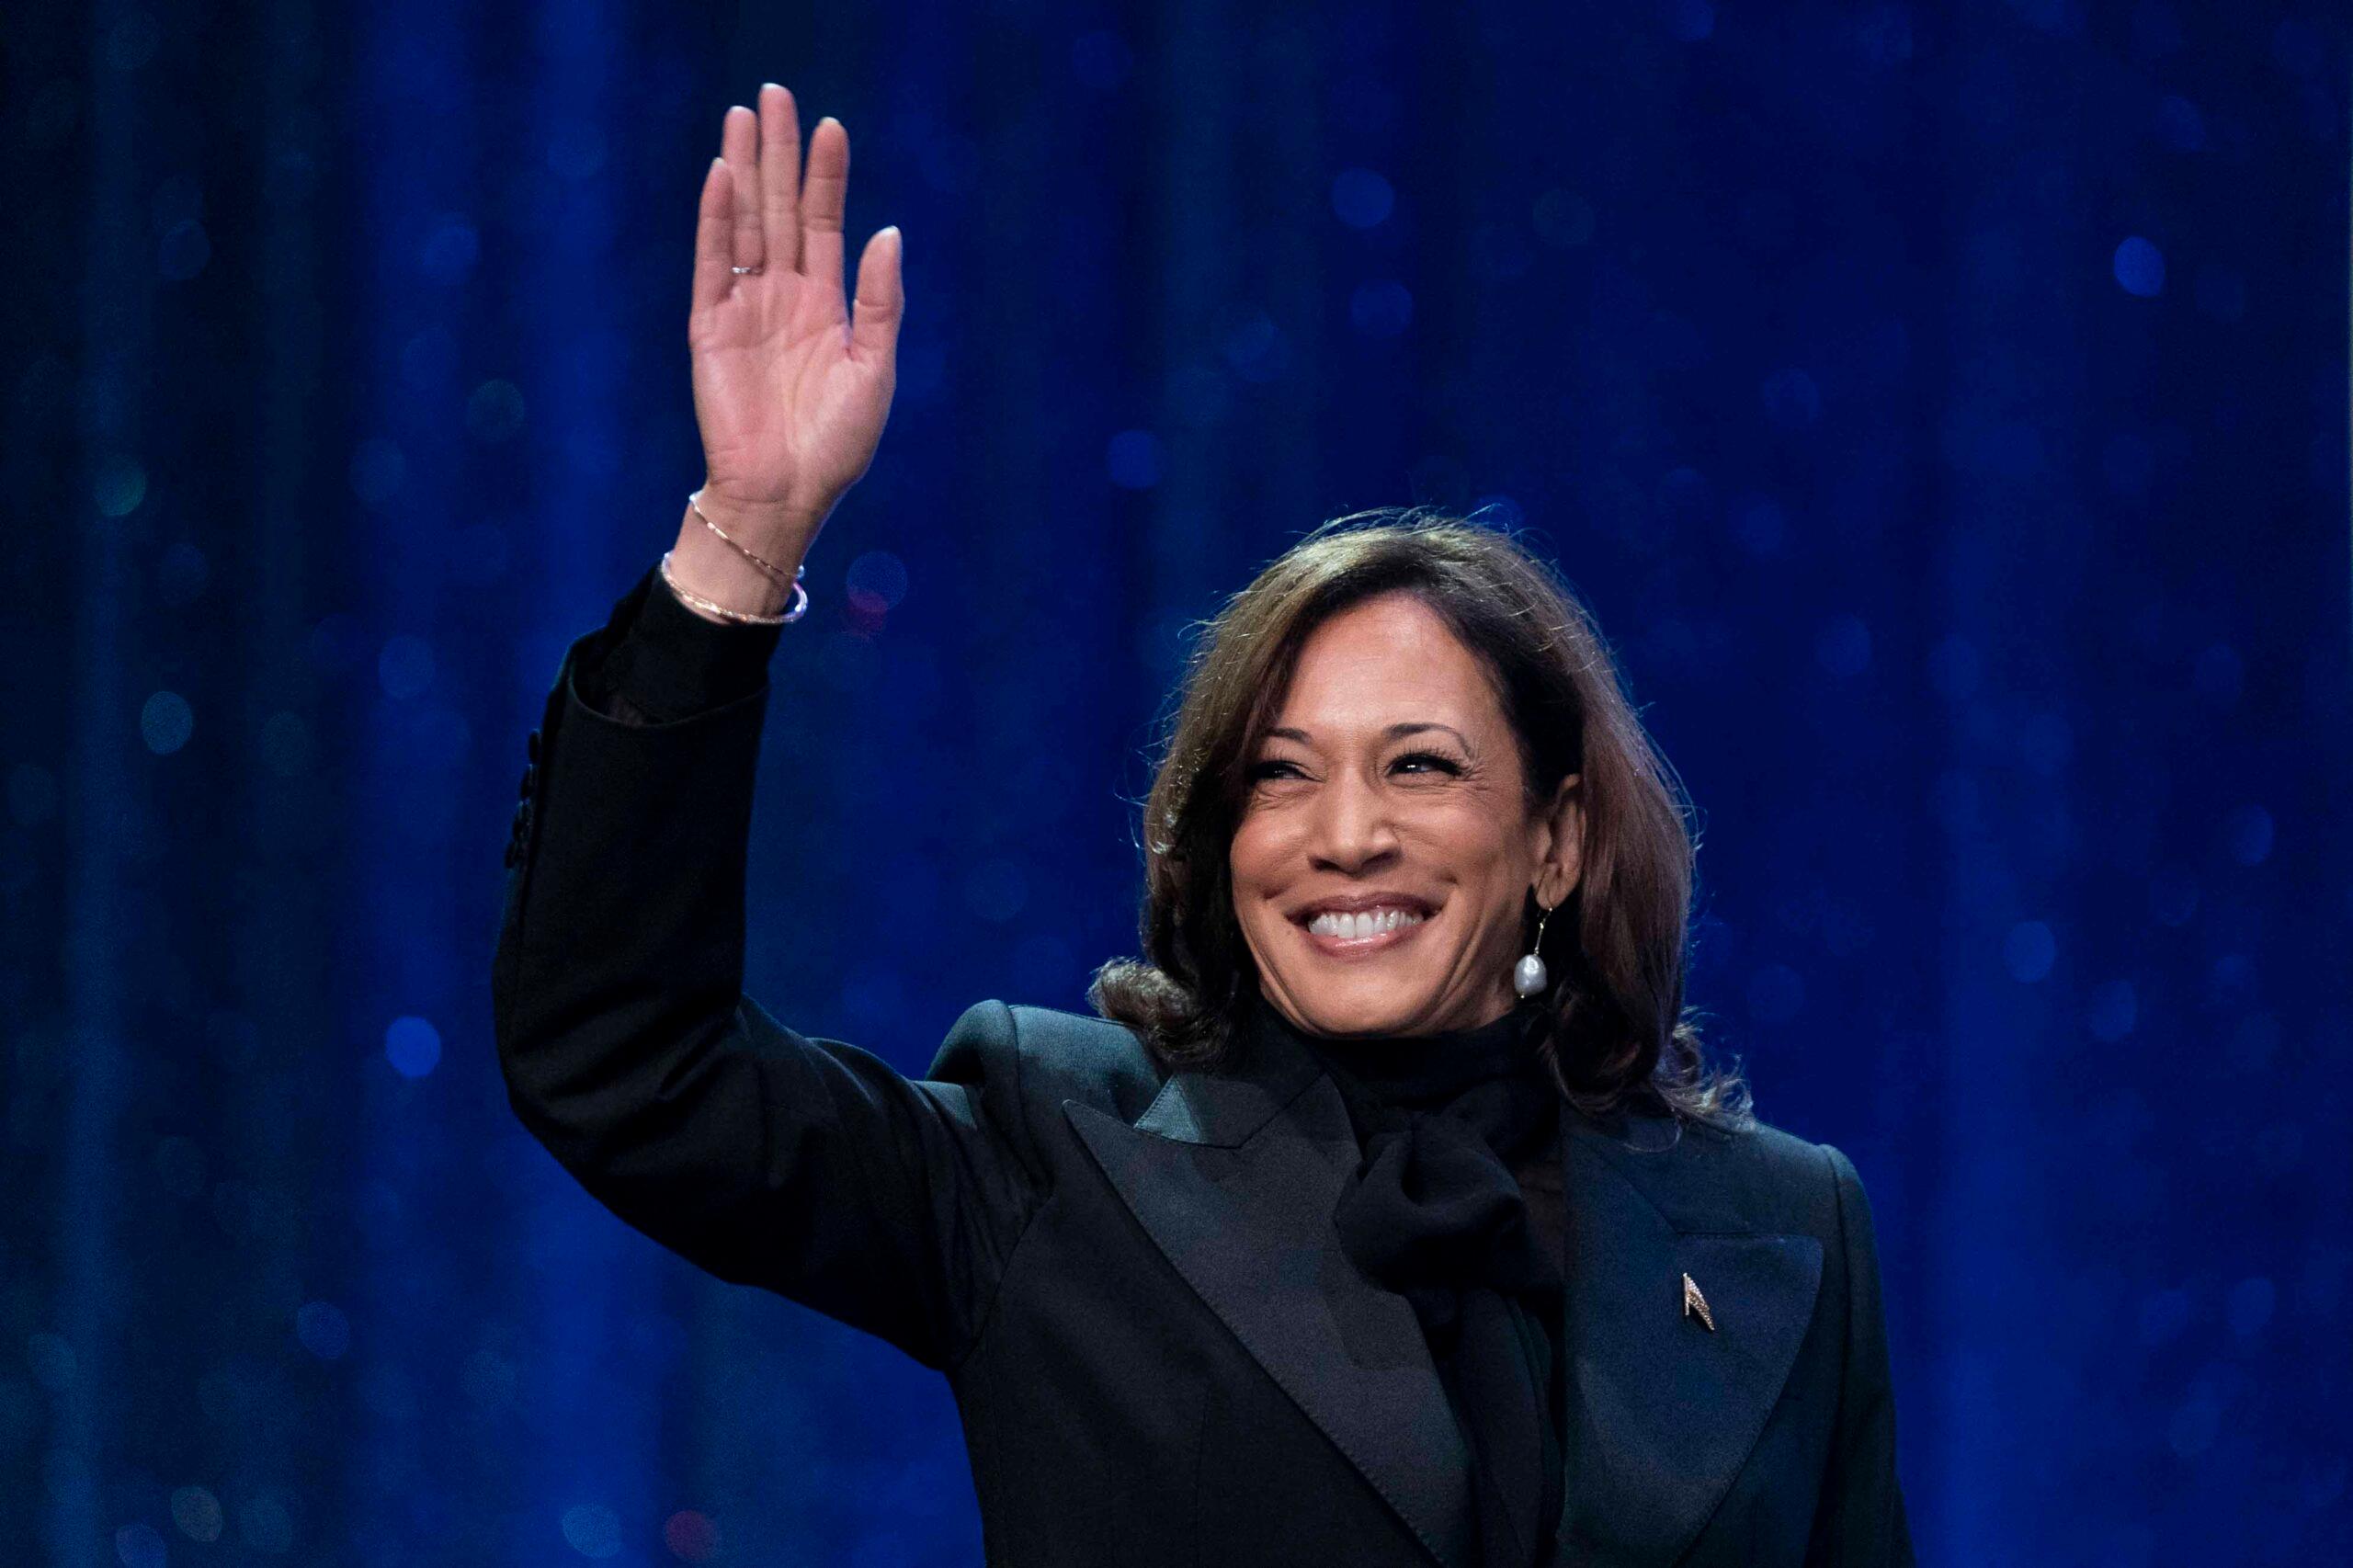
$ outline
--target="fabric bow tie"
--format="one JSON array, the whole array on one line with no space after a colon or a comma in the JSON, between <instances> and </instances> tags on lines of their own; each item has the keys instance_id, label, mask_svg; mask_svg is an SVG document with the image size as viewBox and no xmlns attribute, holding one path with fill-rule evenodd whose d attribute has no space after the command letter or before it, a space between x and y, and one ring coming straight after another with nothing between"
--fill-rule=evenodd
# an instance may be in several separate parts
<instances>
[{"instance_id":1,"label":"fabric bow tie","mask_svg":"<svg viewBox=\"0 0 2353 1568\"><path fill-rule=\"evenodd\" d=\"M1415 1312L1473 1457L1474 1497L1485 1568L1531 1563L1548 1548L1562 1500L1561 1458L1552 1390L1563 1278L1561 1258L1536 1240L1515 1171L1559 1132L1559 1095L1529 1040L1538 1019L1523 1007L1487 1026L1449 1035L1339 1040L1293 1034L1318 1052L1347 1104L1361 1160L1342 1191L1333 1217L1346 1255L1369 1278L1405 1298Z\"/></svg>"}]
</instances>

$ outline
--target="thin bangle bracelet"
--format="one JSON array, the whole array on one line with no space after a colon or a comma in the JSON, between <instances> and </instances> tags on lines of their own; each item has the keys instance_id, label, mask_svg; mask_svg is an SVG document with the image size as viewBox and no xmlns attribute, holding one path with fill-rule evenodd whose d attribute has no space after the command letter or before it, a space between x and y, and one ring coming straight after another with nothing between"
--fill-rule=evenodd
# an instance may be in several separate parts
<instances>
[{"instance_id":1,"label":"thin bangle bracelet","mask_svg":"<svg viewBox=\"0 0 2353 1568\"><path fill-rule=\"evenodd\" d=\"M699 497L701 492L698 490L686 497L689 507L710 530L740 555L773 580L781 584L786 581L781 568L756 554L721 529L699 506ZM796 568L794 578L796 584L803 568Z\"/></svg>"},{"instance_id":2,"label":"thin bangle bracelet","mask_svg":"<svg viewBox=\"0 0 2353 1568\"><path fill-rule=\"evenodd\" d=\"M809 602L806 591L797 580L792 585L798 600L790 610L776 616L764 616L726 607L687 590L677 582L672 571L671 551L665 551L660 559L658 573L672 592L687 604L733 623L767 626L779 626L796 621L806 610Z\"/></svg>"}]
</instances>

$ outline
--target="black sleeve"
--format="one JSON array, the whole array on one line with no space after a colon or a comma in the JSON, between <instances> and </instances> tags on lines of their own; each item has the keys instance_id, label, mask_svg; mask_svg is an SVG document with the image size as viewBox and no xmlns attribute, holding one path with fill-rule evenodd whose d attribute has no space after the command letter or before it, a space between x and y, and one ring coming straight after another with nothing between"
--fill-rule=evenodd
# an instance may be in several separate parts
<instances>
[{"instance_id":1,"label":"black sleeve","mask_svg":"<svg viewBox=\"0 0 2353 1568\"><path fill-rule=\"evenodd\" d=\"M974 1345L1011 1251L1045 1194L1044 1161L1022 1101L1016 1017L1002 1001L977 1002L956 1021L924 1079L910 1079L858 1046L794 1031L744 992L746 857L767 685L682 719L633 725L585 704L574 677L620 644L636 608L625 597L609 624L570 646L532 741L492 974L495 1042L512 1110L589 1194L630 1225L723 1280L767 1289L885 1339L928 1366L950 1369ZM798 902L801 919L826 919L824 889L812 886Z\"/></svg>"},{"instance_id":2,"label":"black sleeve","mask_svg":"<svg viewBox=\"0 0 2353 1568\"><path fill-rule=\"evenodd\" d=\"M784 626L721 624L691 611L662 580L656 566L620 600L594 658L579 671L583 700L602 714L631 725L667 722L723 705L762 687Z\"/></svg>"},{"instance_id":3,"label":"black sleeve","mask_svg":"<svg viewBox=\"0 0 2353 1568\"><path fill-rule=\"evenodd\" d=\"M1909 1568L1916 1562L1899 1478L1892 1380L1872 1215L1860 1178L1844 1153L1825 1143L1823 1147L1832 1167L1842 1228L1847 1319L1846 1354L1831 1453L1805 1562L1809 1568Z\"/></svg>"}]
</instances>

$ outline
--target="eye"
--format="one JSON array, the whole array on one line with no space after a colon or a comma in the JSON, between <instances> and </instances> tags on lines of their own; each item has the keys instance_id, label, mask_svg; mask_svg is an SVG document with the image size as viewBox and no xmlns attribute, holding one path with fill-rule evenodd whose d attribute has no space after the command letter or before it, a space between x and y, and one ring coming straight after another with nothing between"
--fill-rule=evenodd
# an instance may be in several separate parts
<instances>
[{"instance_id":1,"label":"eye","mask_svg":"<svg viewBox=\"0 0 2353 1568\"><path fill-rule=\"evenodd\" d=\"M1423 751L1405 754L1397 758L1392 767L1402 768L1410 764L1427 764L1448 775L1461 775L1461 766L1441 754ZM1254 765L1246 774L1247 780L1254 781L1282 776L1277 770L1289 769L1296 773L1296 765L1287 760L1268 759Z\"/></svg>"}]
</instances>

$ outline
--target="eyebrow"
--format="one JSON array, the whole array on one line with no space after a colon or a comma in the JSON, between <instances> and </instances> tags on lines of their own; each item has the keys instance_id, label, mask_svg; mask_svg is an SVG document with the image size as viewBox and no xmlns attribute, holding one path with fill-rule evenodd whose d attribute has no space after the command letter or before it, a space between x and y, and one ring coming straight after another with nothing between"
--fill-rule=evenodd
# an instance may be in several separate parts
<instances>
[{"instance_id":1,"label":"eyebrow","mask_svg":"<svg viewBox=\"0 0 2353 1568\"><path fill-rule=\"evenodd\" d=\"M1429 722L1403 722L1390 725L1381 732L1382 737L1392 739L1430 731L1441 731L1453 736L1467 751L1472 749L1467 738L1449 725ZM1305 744L1313 744L1308 732L1293 727L1277 727L1265 732L1267 737L1291 740Z\"/></svg>"}]
</instances>

